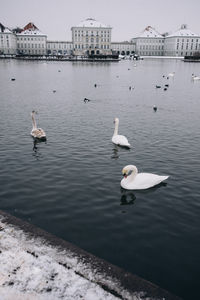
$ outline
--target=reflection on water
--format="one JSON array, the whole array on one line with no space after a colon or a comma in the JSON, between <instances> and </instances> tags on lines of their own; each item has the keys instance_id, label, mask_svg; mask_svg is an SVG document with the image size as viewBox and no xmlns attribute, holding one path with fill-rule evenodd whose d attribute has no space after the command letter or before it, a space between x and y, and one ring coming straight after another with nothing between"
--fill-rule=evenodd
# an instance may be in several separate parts
<instances>
[{"instance_id":1,"label":"reflection on water","mask_svg":"<svg viewBox=\"0 0 200 300\"><path fill-rule=\"evenodd\" d=\"M119 157L118 150L118 146L114 144L114 148L112 150L112 154L111 158L114 159L118 159Z\"/></svg>"},{"instance_id":2,"label":"reflection on water","mask_svg":"<svg viewBox=\"0 0 200 300\"><path fill-rule=\"evenodd\" d=\"M121 202L120 205L130 205L134 204L134 202L136 199L136 197L134 193L130 191L127 191L121 188L121 192L122 194L120 202Z\"/></svg>"},{"instance_id":3,"label":"reflection on water","mask_svg":"<svg viewBox=\"0 0 200 300\"><path fill-rule=\"evenodd\" d=\"M40 150L39 147L39 146L41 143L45 143L46 144L47 142L45 140L33 139L33 158L34 156L36 160L40 160L38 159L42 158L42 155L39 150Z\"/></svg>"},{"instance_id":4,"label":"reflection on water","mask_svg":"<svg viewBox=\"0 0 200 300\"><path fill-rule=\"evenodd\" d=\"M130 152L131 149L127 147L123 146L119 146L115 144L113 144L112 154L111 157L112 159L116 159L116 160L120 157L119 152L127 153Z\"/></svg>"}]
</instances>

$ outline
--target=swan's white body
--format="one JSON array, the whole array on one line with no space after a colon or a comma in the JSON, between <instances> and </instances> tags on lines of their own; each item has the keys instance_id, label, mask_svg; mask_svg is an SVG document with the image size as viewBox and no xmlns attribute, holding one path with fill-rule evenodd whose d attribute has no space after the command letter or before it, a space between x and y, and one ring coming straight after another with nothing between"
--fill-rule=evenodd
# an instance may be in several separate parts
<instances>
[{"instance_id":1,"label":"swan's white body","mask_svg":"<svg viewBox=\"0 0 200 300\"><path fill-rule=\"evenodd\" d=\"M33 138L42 140L46 140L46 134L42 128L37 128L36 122L35 119L35 113L37 112L33 111L32 111L31 115L32 119L33 129L32 127L31 135Z\"/></svg>"},{"instance_id":2,"label":"swan's white body","mask_svg":"<svg viewBox=\"0 0 200 300\"><path fill-rule=\"evenodd\" d=\"M147 189L159 184L163 181L167 179L170 176L160 176L155 174L149 173L138 173L137 167L133 165L129 165L125 167L124 167L122 171L122 174L126 177L121 180L121 187L128 190L140 190ZM132 172L129 176L128 174L131 170Z\"/></svg>"},{"instance_id":3,"label":"swan's white body","mask_svg":"<svg viewBox=\"0 0 200 300\"><path fill-rule=\"evenodd\" d=\"M117 145L130 148L130 145L126 137L122 135L118 135L119 119L117 118L115 118L114 123L115 123L115 127L114 132L112 139L112 142Z\"/></svg>"}]
</instances>

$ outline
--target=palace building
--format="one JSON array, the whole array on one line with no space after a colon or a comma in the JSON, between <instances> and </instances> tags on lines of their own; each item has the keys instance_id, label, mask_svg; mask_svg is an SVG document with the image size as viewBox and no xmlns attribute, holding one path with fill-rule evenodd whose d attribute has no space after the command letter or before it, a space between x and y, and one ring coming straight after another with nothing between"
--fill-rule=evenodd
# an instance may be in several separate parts
<instances>
[{"instance_id":1,"label":"palace building","mask_svg":"<svg viewBox=\"0 0 200 300\"><path fill-rule=\"evenodd\" d=\"M72 38L73 50L75 55L96 55L101 54L106 55L111 54L111 32L112 28L101 23L92 18L88 18L80 23L80 24L71 28L72 34Z\"/></svg>"},{"instance_id":2,"label":"palace building","mask_svg":"<svg viewBox=\"0 0 200 300\"><path fill-rule=\"evenodd\" d=\"M200 36L196 34L189 29L188 28L186 24L183 24L180 29L179 29L175 32L166 36L165 38L164 51L164 55L167 56L191 56L195 54L195 52L200 52Z\"/></svg>"},{"instance_id":3,"label":"palace building","mask_svg":"<svg viewBox=\"0 0 200 300\"><path fill-rule=\"evenodd\" d=\"M40 32L38 28L31 22L26 25L21 31L21 32L16 34L17 40L17 50L18 54L31 55L46 55L46 49L47 35L44 34Z\"/></svg>"},{"instance_id":4,"label":"palace building","mask_svg":"<svg viewBox=\"0 0 200 300\"><path fill-rule=\"evenodd\" d=\"M82 21L78 25L71 28L72 36L72 41L53 41L47 40L47 35L42 33L32 22L28 23L24 28L18 28L12 30L0 23L0 55L32 55L36 56L51 55L65 55L83 56L94 55L106 55L117 54L128 55L151 56L169 56L176 57L191 56L200 52L200 35L193 33L185 24L179 29L173 33L160 34L157 30L150 26L147 26L140 34L129 41L121 42L111 42L112 28L92 18L87 18L86 20Z\"/></svg>"},{"instance_id":5,"label":"palace building","mask_svg":"<svg viewBox=\"0 0 200 300\"><path fill-rule=\"evenodd\" d=\"M8 55L12 55L16 54L17 45L16 40L16 35L9 29L2 24L0 22L0 56L1 54Z\"/></svg>"},{"instance_id":6,"label":"palace building","mask_svg":"<svg viewBox=\"0 0 200 300\"><path fill-rule=\"evenodd\" d=\"M134 44L135 42L136 53L142 56L163 56L164 54L164 37L158 32L153 28L150 26L148 26L136 37L131 40Z\"/></svg>"}]
</instances>

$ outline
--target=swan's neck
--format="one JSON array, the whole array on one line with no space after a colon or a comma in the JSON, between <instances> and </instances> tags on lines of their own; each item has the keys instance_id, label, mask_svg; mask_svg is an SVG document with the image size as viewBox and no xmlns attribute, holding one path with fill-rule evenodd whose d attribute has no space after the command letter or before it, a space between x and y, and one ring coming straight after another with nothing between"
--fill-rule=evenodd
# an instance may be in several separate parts
<instances>
[{"instance_id":1,"label":"swan's neck","mask_svg":"<svg viewBox=\"0 0 200 300\"><path fill-rule=\"evenodd\" d=\"M129 167L129 171L133 171L131 173L127 178L129 181L133 181L138 173L138 171L136 167L137 166L131 165Z\"/></svg>"},{"instance_id":2,"label":"swan's neck","mask_svg":"<svg viewBox=\"0 0 200 300\"><path fill-rule=\"evenodd\" d=\"M32 119L33 129L36 129L37 127L35 119L34 114L32 114Z\"/></svg>"},{"instance_id":3,"label":"swan's neck","mask_svg":"<svg viewBox=\"0 0 200 300\"><path fill-rule=\"evenodd\" d=\"M118 135L118 132L119 122L115 122L115 127L113 136Z\"/></svg>"}]
</instances>

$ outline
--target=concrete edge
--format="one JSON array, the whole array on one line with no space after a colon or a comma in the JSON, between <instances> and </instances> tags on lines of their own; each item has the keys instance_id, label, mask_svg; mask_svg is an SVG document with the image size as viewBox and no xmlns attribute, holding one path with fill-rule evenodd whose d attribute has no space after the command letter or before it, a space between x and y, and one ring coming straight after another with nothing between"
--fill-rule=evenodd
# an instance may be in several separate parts
<instances>
[{"instance_id":1,"label":"concrete edge","mask_svg":"<svg viewBox=\"0 0 200 300\"><path fill-rule=\"evenodd\" d=\"M24 231L31 238L40 238L45 241L45 244L55 247L62 251L66 250L68 252L70 251L77 259L79 261L83 263L87 266L94 270L94 281L98 284L103 288L119 298L124 299L119 293L119 284L121 289L125 289L130 294L138 293L143 292L146 297L153 297L154 299L165 300L181 300L181 298L176 296L154 284L148 281L126 271L104 260L99 258L76 246L71 243L66 241L51 234L29 223L11 215L8 213L0 210L0 214L3 218L1 221L6 224L12 225ZM105 282L101 280L102 276L98 276L98 274L103 274L104 277L108 278L114 282L112 290L108 287L105 286ZM86 277L85 274L78 274L84 277ZM118 286L117 289L116 282Z\"/></svg>"}]
</instances>

